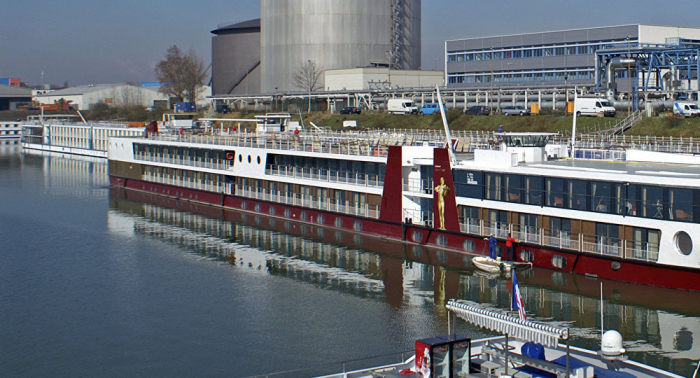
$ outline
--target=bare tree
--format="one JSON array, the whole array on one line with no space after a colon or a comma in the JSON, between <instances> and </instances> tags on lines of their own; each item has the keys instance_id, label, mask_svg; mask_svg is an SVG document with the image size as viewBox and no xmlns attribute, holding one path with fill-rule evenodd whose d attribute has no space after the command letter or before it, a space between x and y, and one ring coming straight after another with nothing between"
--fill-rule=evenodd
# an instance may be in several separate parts
<instances>
[{"instance_id":1,"label":"bare tree","mask_svg":"<svg viewBox=\"0 0 700 378\"><path fill-rule=\"evenodd\" d=\"M293 77L294 82L297 87L309 93L309 113L311 110L311 92L318 90L320 87L319 79L323 71L322 67L317 65L314 61L308 59L307 63L302 64L297 70Z\"/></svg>"},{"instance_id":2,"label":"bare tree","mask_svg":"<svg viewBox=\"0 0 700 378\"><path fill-rule=\"evenodd\" d=\"M203 89L203 84L206 74L204 63L196 54L194 50L191 50L185 58L183 82L185 90L185 97L190 102L196 102L199 94Z\"/></svg>"},{"instance_id":3,"label":"bare tree","mask_svg":"<svg viewBox=\"0 0 700 378\"><path fill-rule=\"evenodd\" d=\"M202 89L202 85L206 74L203 62L192 49L187 55L184 55L178 46L174 45L168 49L164 60L159 61L156 65L155 69L156 79L162 83L159 91L178 100L187 100L194 103Z\"/></svg>"}]
</instances>

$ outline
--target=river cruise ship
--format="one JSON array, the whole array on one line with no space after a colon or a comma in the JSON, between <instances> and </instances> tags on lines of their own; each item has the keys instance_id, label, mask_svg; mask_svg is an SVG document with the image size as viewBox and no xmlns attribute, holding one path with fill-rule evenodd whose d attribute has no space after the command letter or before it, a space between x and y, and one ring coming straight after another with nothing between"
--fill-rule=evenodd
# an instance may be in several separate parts
<instances>
[{"instance_id":1,"label":"river cruise ship","mask_svg":"<svg viewBox=\"0 0 700 378\"><path fill-rule=\"evenodd\" d=\"M31 116L20 124L21 130L21 144L24 149L53 152L105 158L107 157L108 138L113 137L128 137L143 138L146 134L146 127L139 124L135 126L124 123L100 123L76 122L78 116L64 115L45 115L41 116Z\"/></svg>"},{"instance_id":2,"label":"river cruise ship","mask_svg":"<svg viewBox=\"0 0 700 378\"><path fill-rule=\"evenodd\" d=\"M700 291L700 234L700 166L691 148L674 142L672 151L663 150L662 145L629 140L610 145L578 145L574 151L555 141L557 135L544 133L507 133L495 134L453 133L449 139L437 132L387 131L359 132L289 132L282 129L278 132L238 132L227 135L152 135L148 139L123 137L109 139L109 173L111 185L172 198L333 228L474 255L488 255L487 237L494 235L501 251L509 234L516 240L515 259L545 268L601 278L680 289Z\"/></svg>"}]
</instances>

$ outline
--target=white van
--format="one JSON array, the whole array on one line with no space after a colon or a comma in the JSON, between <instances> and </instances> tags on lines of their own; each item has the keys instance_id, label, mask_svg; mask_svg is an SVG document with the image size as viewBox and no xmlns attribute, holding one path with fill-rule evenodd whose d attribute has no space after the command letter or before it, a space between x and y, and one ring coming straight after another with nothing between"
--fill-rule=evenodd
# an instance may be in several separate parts
<instances>
[{"instance_id":1,"label":"white van","mask_svg":"<svg viewBox=\"0 0 700 378\"><path fill-rule=\"evenodd\" d=\"M418 108L414 105L412 100L408 99L389 99L387 105L387 112L390 114L418 114Z\"/></svg>"},{"instance_id":2,"label":"white van","mask_svg":"<svg viewBox=\"0 0 700 378\"><path fill-rule=\"evenodd\" d=\"M574 107L574 111L577 116L582 116L615 117L616 111L612 104L608 100L601 98L588 98L582 97L580 98L576 98Z\"/></svg>"},{"instance_id":3,"label":"white van","mask_svg":"<svg viewBox=\"0 0 700 378\"><path fill-rule=\"evenodd\" d=\"M673 108L673 114L688 118L689 117L696 117L700 116L700 109L696 103L688 102L675 102Z\"/></svg>"}]
</instances>

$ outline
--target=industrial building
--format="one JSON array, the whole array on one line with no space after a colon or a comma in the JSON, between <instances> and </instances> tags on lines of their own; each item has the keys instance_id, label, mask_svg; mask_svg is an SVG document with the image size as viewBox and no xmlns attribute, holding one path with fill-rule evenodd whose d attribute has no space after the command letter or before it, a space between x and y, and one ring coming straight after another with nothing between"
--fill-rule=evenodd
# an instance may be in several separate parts
<instances>
[{"instance_id":1,"label":"industrial building","mask_svg":"<svg viewBox=\"0 0 700 378\"><path fill-rule=\"evenodd\" d=\"M302 66L312 62L323 71L383 65L396 70L417 70L421 65L421 0L291 0L285 1L261 0L261 18L231 25L221 25L213 31L212 50L213 94L218 95L288 92L302 90L294 85L293 76ZM328 89L321 74L319 88Z\"/></svg>"},{"instance_id":2,"label":"industrial building","mask_svg":"<svg viewBox=\"0 0 700 378\"><path fill-rule=\"evenodd\" d=\"M389 71L388 67L369 67L367 68L359 68L332 70L328 70L324 71L325 89L329 91L356 91L379 90L388 90L391 88L421 88L426 87L435 88L436 85L443 86L443 71L405 70L393 70Z\"/></svg>"},{"instance_id":3,"label":"industrial building","mask_svg":"<svg viewBox=\"0 0 700 378\"><path fill-rule=\"evenodd\" d=\"M85 110L89 109L98 103L103 103L116 106L133 105L139 105L147 107L153 106L155 101L168 101L168 97L158 91L157 88L147 88L126 84L99 84L97 85L88 85L73 87L41 94L35 96L33 99L41 104L55 104L59 102L70 104L71 107L78 110Z\"/></svg>"},{"instance_id":4,"label":"industrial building","mask_svg":"<svg viewBox=\"0 0 700 378\"><path fill-rule=\"evenodd\" d=\"M449 40L445 42L445 78L448 89L482 89L487 100L500 101L501 91L509 92L509 96L519 89L558 88L569 100L574 87L578 87L581 91L605 93L612 100L625 101L630 93L634 101L640 93L647 99L650 93L664 94L667 98L678 97L679 93L691 94L698 91L698 57L700 49L700 28L675 27L636 24L534 33Z\"/></svg>"},{"instance_id":5,"label":"industrial building","mask_svg":"<svg viewBox=\"0 0 700 378\"><path fill-rule=\"evenodd\" d=\"M0 111L5 110L16 110L18 107L23 105L30 106L32 98L32 92L30 89L0 84Z\"/></svg>"}]
</instances>

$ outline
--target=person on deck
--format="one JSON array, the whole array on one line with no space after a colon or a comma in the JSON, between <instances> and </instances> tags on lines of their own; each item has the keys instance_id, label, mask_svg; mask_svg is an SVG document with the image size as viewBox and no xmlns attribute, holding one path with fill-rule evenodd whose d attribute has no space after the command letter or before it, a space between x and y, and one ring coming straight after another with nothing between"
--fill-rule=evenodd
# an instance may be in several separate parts
<instances>
[{"instance_id":1,"label":"person on deck","mask_svg":"<svg viewBox=\"0 0 700 378\"><path fill-rule=\"evenodd\" d=\"M496 259L496 250L497 240L493 234L492 233L488 239L489 247L489 257L493 259Z\"/></svg>"},{"instance_id":2,"label":"person on deck","mask_svg":"<svg viewBox=\"0 0 700 378\"><path fill-rule=\"evenodd\" d=\"M509 233L507 238L506 239L506 260L509 261L514 261L515 257L514 250L514 246L517 241L513 238L512 237L510 233Z\"/></svg>"}]
</instances>

